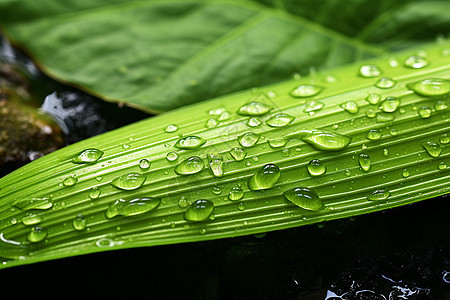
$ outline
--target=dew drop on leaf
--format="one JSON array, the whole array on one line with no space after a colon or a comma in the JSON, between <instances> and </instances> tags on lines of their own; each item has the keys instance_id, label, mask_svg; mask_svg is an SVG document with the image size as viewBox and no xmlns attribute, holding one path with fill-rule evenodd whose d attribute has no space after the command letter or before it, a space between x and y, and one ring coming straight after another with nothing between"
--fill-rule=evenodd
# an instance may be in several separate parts
<instances>
[{"instance_id":1,"label":"dew drop on leaf","mask_svg":"<svg viewBox=\"0 0 450 300\"><path fill-rule=\"evenodd\" d=\"M240 161L244 159L245 158L247 153L246 152L244 149L237 147L234 148L230 150L230 154L236 161Z\"/></svg>"},{"instance_id":2,"label":"dew drop on leaf","mask_svg":"<svg viewBox=\"0 0 450 300\"><path fill-rule=\"evenodd\" d=\"M376 114L376 122L379 123L384 123L392 121L395 119L394 115L390 113L389 113L380 112Z\"/></svg>"},{"instance_id":3,"label":"dew drop on leaf","mask_svg":"<svg viewBox=\"0 0 450 300\"><path fill-rule=\"evenodd\" d=\"M11 240L9 240L5 238L3 233L0 233L0 257L10 259L22 259L26 257L24 256L27 256L29 252L29 248L25 245L19 242Z\"/></svg>"},{"instance_id":4,"label":"dew drop on leaf","mask_svg":"<svg viewBox=\"0 0 450 300\"><path fill-rule=\"evenodd\" d=\"M439 139L440 143L443 144L448 144L450 141L450 136L444 133L444 134L441 135Z\"/></svg>"},{"instance_id":5,"label":"dew drop on leaf","mask_svg":"<svg viewBox=\"0 0 450 300\"><path fill-rule=\"evenodd\" d=\"M262 190L272 188L278 181L280 177L281 173L279 167L274 164L267 164L262 167L249 179L248 184L248 188L253 191L258 190Z\"/></svg>"},{"instance_id":6,"label":"dew drop on leaf","mask_svg":"<svg viewBox=\"0 0 450 300\"><path fill-rule=\"evenodd\" d=\"M239 136L238 139L239 144L243 147L250 147L254 146L257 143L259 139L259 135L255 133L251 132L247 132L242 135Z\"/></svg>"},{"instance_id":7,"label":"dew drop on leaf","mask_svg":"<svg viewBox=\"0 0 450 300\"><path fill-rule=\"evenodd\" d=\"M441 170L445 170L447 168L447 164L444 162L440 162L438 165L438 169Z\"/></svg>"},{"instance_id":8,"label":"dew drop on leaf","mask_svg":"<svg viewBox=\"0 0 450 300\"><path fill-rule=\"evenodd\" d=\"M98 161L98 159L100 159L103 154L103 152L99 150L94 148L90 148L85 150L81 152L72 159L72 162L78 164L85 164L94 163Z\"/></svg>"},{"instance_id":9,"label":"dew drop on leaf","mask_svg":"<svg viewBox=\"0 0 450 300\"><path fill-rule=\"evenodd\" d=\"M226 109L222 107L217 108L211 109L208 112L209 115L212 116L220 116L224 111L225 113Z\"/></svg>"},{"instance_id":10,"label":"dew drop on leaf","mask_svg":"<svg viewBox=\"0 0 450 300\"><path fill-rule=\"evenodd\" d=\"M112 218L118 215L129 216L137 215L145 213L150 211L154 209L159 206L161 202L161 198L145 197L140 198L130 199L127 200L120 199L110 204L106 212L106 218Z\"/></svg>"},{"instance_id":11,"label":"dew drop on leaf","mask_svg":"<svg viewBox=\"0 0 450 300\"><path fill-rule=\"evenodd\" d=\"M341 150L348 146L351 141L351 137L333 132L329 132L317 130L313 130L311 131L306 131L300 132L301 140L309 144L317 150L328 151L334 151Z\"/></svg>"},{"instance_id":12,"label":"dew drop on leaf","mask_svg":"<svg viewBox=\"0 0 450 300\"><path fill-rule=\"evenodd\" d=\"M318 159L312 159L308 164L307 169L311 176L318 176L323 174L326 172L326 168L322 161L321 161Z\"/></svg>"},{"instance_id":13,"label":"dew drop on leaf","mask_svg":"<svg viewBox=\"0 0 450 300\"><path fill-rule=\"evenodd\" d=\"M412 56L408 56L404 61L405 68L406 67L416 69L418 69L426 67L428 64L428 63L427 59L421 56L415 55L410 55Z\"/></svg>"},{"instance_id":14,"label":"dew drop on leaf","mask_svg":"<svg viewBox=\"0 0 450 300\"><path fill-rule=\"evenodd\" d=\"M409 177L410 174L408 170L407 169L403 169L402 174L403 177L405 178Z\"/></svg>"},{"instance_id":15,"label":"dew drop on leaf","mask_svg":"<svg viewBox=\"0 0 450 300\"><path fill-rule=\"evenodd\" d=\"M372 140L379 140L382 136L382 132L380 130L376 129L372 129L368 131L367 136L366 134L367 139Z\"/></svg>"},{"instance_id":16,"label":"dew drop on leaf","mask_svg":"<svg viewBox=\"0 0 450 300\"><path fill-rule=\"evenodd\" d=\"M220 121L224 121L230 119L231 117L230 113L227 111L225 111L221 113L218 119Z\"/></svg>"},{"instance_id":17,"label":"dew drop on leaf","mask_svg":"<svg viewBox=\"0 0 450 300\"><path fill-rule=\"evenodd\" d=\"M421 144L422 146L431 157L439 157L442 151L442 148L438 143L429 141Z\"/></svg>"},{"instance_id":18,"label":"dew drop on leaf","mask_svg":"<svg viewBox=\"0 0 450 300\"><path fill-rule=\"evenodd\" d=\"M220 195L222 192L221 188L218 186L214 186L211 191L212 193L216 195Z\"/></svg>"},{"instance_id":19,"label":"dew drop on leaf","mask_svg":"<svg viewBox=\"0 0 450 300\"><path fill-rule=\"evenodd\" d=\"M438 100L437 102L436 100L435 107L434 105L436 111L439 111L446 110L448 107L445 101L446 100Z\"/></svg>"},{"instance_id":20,"label":"dew drop on leaf","mask_svg":"<svg viewBox=\"0 0 450 300\"><path fill-rule=\"evenodd\" d=\"M375 94L373 93L371 94L370 94L365 98L368 103L374 105L379 104L377 103L381 100L381 96L379 94Z\"/></svg>"},{"instance_id":21,"label":"dew drop on leaf","mask_svg":"<svg viewBox=\"0 0 450 300\"><path fill-rule=\"evenodd\" d=\"M174 124L169 124L169 125L165 127L164 131L168 133L170 133L174 132L178 130L178 126L177 126Z\"/></svg>"},{"instance_id":22,"label":"dew drop on leaf","mask_svg":"<svg viewBox=\"0 0 450 300\"><path fill-rule=\"evenodd\" d=\"M75 230L80 231L84 230L86 227L86 221L85 217L81 214L79 214L72 220L72 224Z\"/></svg>"},{"instance_id":23,"label":"dew drop on leaf","mask_svg":"<svg viewBox=\"0 0 450 300\"><path fill-rule=\"evenodd\" d=\"M219 154L208 154L208 160L210 168L212 172L215 177L222 177L224 172L223 167L223 157Z\"/></svg>"},{"instance_id":24,"label":"dew drop on leaf","mask_svg":"<svg viewBox=\"0 0 450 300\"><path fill-rule=\"evenodd\" d=\"M218 123L219 122L215 119L213 118L210 118L210 120L209 118L205 124L205 128L213 128L217 127Z\"/></svg>"},{"instance_id":25,"label":"dew drop on leaf","mask_svg":"<svg viewBox=\"0 0 450 300\"><path fill-rule=\"evenodd\" d=\"M68 177L67 177L63 180L62 184L67 187L74 186L77 182L78 181L76 177L70 176Z\"/></svg>"},{"instance_id":26,"label":"dew drop on leaf","mask_svg":"<svg viewBox=\"0 0 450 300\"><path fill-rule=\"evenodd\" d=\"M322 87L315 85L300 85L293 89L290 93L291 96L297 98L301 98L312 97L317 95L323 91L323 87Z\"/></svg>"},{"instance_id":27,"label":"dew drop on leaf","mask_svg":"<svg viewBox=\"0 0 450 300\"><path fill-rule=\"evenodd\" d=\"M234 187L230 190L230 191L228 195L229 200L234 201L239 200L243 198L244 192L240 186L238 185Z\"/></svg>"},{"instance_id":28,"label":"dew drop on leaf","mask_svg":"<svg viewBox=\"0 0 450 300\"><path fill-rule=\"evenodd\" d=\"M375 84L375 86L382 89L388 89L394 87L396 83L396 81L391 78L387 77L381 77Z\"/></svg>"},{"instance_id":29,"label":"dew drop on leaf","mask_svg":"<svg viewBox=\"0 0 450 300\"><path fill-rule=\"evenodd\" d=\"M188 221L196 222L201 221L207 220L210 216L214 209L214 204L212 201L204 199L200 199L193 202L188 208L184 214L184 218Z\"/></svg>"},{"instance_id":30,"label":"dew drop on leaf","mask_svg":"<svg viewBox=\"0 0 450 300\"><path fill-rule=\"evenodd\" d=\"M339 106L348 112L348 113L355 114L359 111L359 107L356 102L352 101L348 101L344 103Z\"/></svg>"},{"instance_id":31,"label":"dew drop on leaf","mask_svg":"<svg viewBox=\"0 0 450 300\"><path fill-rule=\"evenodd\" d=\"M385 200L389 198L391 194L388 190L384 189L377 189L370 194L368 195L367 200L372 201L380 201Z\"/></svg>"},{"instance_id":32,"label":"dew drop on leaf","mask_svg":"<svg viewBox=\"0 0 450 300\"><path fill-rule=\"evenodd\" d=\"M243 211L246 209L246 204L242 202L241 201L238 205L238 210Z\"/></svg>"},{"instance_id":33,"label":"dew drop on leaf","mask_svg":"<svg viewBox=\"0 0 450 300\"><path fill-rule=\"evenodd\" d=\"M146 176L138 173L129 173L118 177L113 180L110 184L117 188L124 190L133 190L138 188L142 186L146 180Z\"/></svg>"},{"instance_id":34,"label":"dew drop on leaf","mask_svg":"<svg viewBox=\"0 0 450 300\"><path fill-rule=\"evenodd\" d=\"M311 115L311 113L314 113L319 110L323 108L324 107L324 103L319 101L310 101L306 103L303 112L308 113Z\"/></svg>"},{"instance_id":35,"label":"dew drop on leaf","mask_svg":"<svg viewBox=\"0 0 450 300\"><path fill-rule=\"evenodd\" d=\"M139 167L142 171L146 171L150 168L151 164L147 159L141 159L139 162Z\"/></svg>"},{"instance_id":36,"label":"dew drop on leaf","mask_svg":"<svg viewBox=\"0 0 450 300\"><path fill-rule=\"evenodd\" d=\"M432 79L427 79L413 83L407 85L408 88L417 94L427 97L428 96L435 96L444 95L450 92L450 80L445 79L431 78Z\"/></svg>"},{"instance_id":37,"label":"dew drop on leaf","mask_svg":"<svg viewBox=\"0 0 450 300\"><path fill-rule=\"evenodd\" d=\"M174 170L176 174L183 175L189 175L197 173L203 170L204 168L204 164L203 160L199 157L195 156L193 156L189 158L184 160L176 166L175 170Z\"/></svg>"},{"instance_id":38,"label":"dew drop on leaf","mask_svg":"<svg viewBox=\"0 0 450 300\"><path fill-rule=\"evenodd\" d=\"M180 208L184 208L188 206L189 204L188 199L184 196L182 196L178 201L178 203L177 203Z\"/></svg>"},{"instance_id":39,"label":"dew drop on leaf","mask_svg":"<svg viewBox=\"0 0 450 300\"><path fill-rule=\"evenodd\" d=\"M379 107L379 109L383 111L388 113L395 112L400 104L400 99L399 99L395 97L387 97L386 99L382 101Z\"/></svg>"},{"instance_id":40,"label":"dew drop on leaf","mask_svg":"<svg viewBox=\"0 0 450 300\"><path fill-rule=\"evenodd\" d=\"M43 241L47 236L48 232L45 228L41 227L32 227L27 237L28 241L34 243Z\"/></svg>"},{"instance_id":41,"label":"dew drop on leaf","mask_svg":"<svg viewBox=\"0 0 450 300\"><path fill-rule=\"evenodd\" d=\"M291 122L296 118L292 116L284 113L280 113L272 117L265 121L265 122L268 126L275 127L283 127L291 123Z\"/></svg>"},{"instance_id":42,"label":"dew drop on leaf","mask_svg":"<svg viewBox=\"0 0 450 300\"><path fill-rule=\"evenodd\" d=\"M281 138L277 139L272 139L268 140L270 147L275 148L279 148L285 146L287 144L288 140L284 138Z\"/></svg>"},{"instance_id":43,"label":"dew drop on leaf","mask_svg":"<svg viewBox=\"0 0 450 300\"><path fill-rule=\"evenodd\" d=\"M236 112L240 115L251 116L258 116L263 115L270 111L271 107L263 103L257 102L250 102L240 107L238 111Z\"/></svg>"},{"instance_id":44,"label":"dew drop on leaf","mask_svg":"<svg viewBox=\"0 0 450 300\"><path fill-rule=\"evenodd\" d=\"M32 197L30 198L20 199L13 204L13 206L18 208L22 210L27 210L36 209L45 210L50 208L53 204L52 198L50 197L41 197L43 198L36 197Z\"/></svg>"},{"instance_id":45,"label":"dew drop on leaf","mask_svg":"<svg viewBox=\"0 0 450 300\"><path fill-rule=\"evenodd\" d=\"M358 161L361 168L364 172L368 172L370 168L371 164L371 160L369 155L365 153L361 153L358 158Z\"/></svg>"},{"instance_id":46,"label":"dew drop on leaf","mask_svg":"<svg viewBox=\"0 0 450 300\"><path fill-rule=\"evenodd\" d=\"M167 153L166 158L167 160L172 162L173 161L177 160L178 158L178 154L174 151L170 151L172 152Z\"/></svg>"},{"instance_id":47,"label":"dew drop on leaf","mask_svg":"<svg viewBox=\"0 0 450 300\"><path fill-rule=\"evenodd\" d=\"M40 223L42 220L42 219L39 215L33 214L32 213L23 217L22 220L21 220L24 225L32 225Z\"/></svg>"},{"instance_id":48,"label":"dew drop on leaf","mask_svg":"<svg viewBox=\"0 0 450 300\"><path fill-rule=\"evenodd\" d=\"M186 150L190 149L194 149L198 148L207 142L202 138L197 136L188 136L178 140L174 146L177 148L182 149L186 149Z\"/></svg>"},{"instance_id":49,"label":"dew drop on leaf","mask_svg":"<svg viewBox=\"0 0 450 300\"><path fill-rule=\"evenodd\" d=\"M285 198L294 204L304 209L312 211L319 211L324 209L324 205L322 201L314 190L304 187L298 187L285 191L283 194Z\"/></svg>"},{"instance_id":50,"label":"dew drop on leaf","mask_svg":"<svg viewBox=\"0 0 450 300\"><path fill-rule=\"evenodd\" d=\"M378 77L379 76L382 74L382 70L376 65L372 64L367 64L369 65L364 65L360 67L359 71L359 75L366 78Z\"/></svg>"},{"instance_id":51,"label":"dew drop on leaf","mask_svg":"<svg viewBox=\"0 0 450 300\"><path fill-rule=\"evenodd\" d=\"M101 192L100 188L96 187L92 187L89 191L89 198L94 199L100 198L99 197L101 193Z\"/></svg>"},{"instance_id":52,"label":"dew drop on leaf","mask_svg":"<svg viewBox=\"0 0 450 300\"><path fill-rule=\"evenodd\" d=\"M430 117L432 112L431 108L424 106L422 106L418 111L418 115L422 118L428 118Z\"/></svg>"},{"instance_id":53,"label":"dew drop on leaf","mask_svg":"<svg viewBox=\"0 0 450 300\"><path fill-rule=\"evenodd\" d=\"M251 117L247 122L246 125L250 127L256 127L262 124L262 122L259 118L255 117Z\"/></svg>"}]
</instances>

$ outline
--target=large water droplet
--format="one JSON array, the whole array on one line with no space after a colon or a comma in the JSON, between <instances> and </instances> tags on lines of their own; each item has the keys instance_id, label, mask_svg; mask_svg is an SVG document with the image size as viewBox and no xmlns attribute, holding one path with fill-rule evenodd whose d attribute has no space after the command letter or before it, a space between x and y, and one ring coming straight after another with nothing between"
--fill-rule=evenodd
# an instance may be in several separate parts
<instances>
[{"instance_id":1,"label":"large water droplet","mask_svg":"<svg viewBox=\"0 0 450 300\"><path fill-rule=\"evenodd\" d=\"M372 64L367 64L369 65L364 65L360 67L359 72L360 76L367 78L377 77L381 75L382 74L382 70L376 65Z\"/></svg>"},{"instance_id":2,"label":"large water droplet","mask_svg":"<svg viewBox=\"0 0 450 300\"><path fill-rule=\"evenodd\" d=\"M77 183L78 179L76 177L70 176L68 177L67 177L63 180L62 184L67 187L72 186L73 186Z\"/></svg>"},{"instance_id":3,"label":"large water droplet","mask_svg":"<svg viewBox=\"0 0 450 300\"><path fill-rule=\"evenodd\" d=\"M381 100L381 96L378 94L370 94L366 97L366 101L370 104L374 105L379 104L377 103Z\"/></svg>"},{"instance_id":4,"label":"large water droplet","mask_svg":"<svg viewBox=\"0 0 450 300\"><path fill-rule=\"evenodd\" d=\"M53 206L53 202L51 197L45 197L41 198L37 197L30 197L32 198L21 199L17 201L12 205L22 210L26 210L37 209L44 210L49 208Z\"/></svg>"},{"instance_id":5,"label":"large water droplet","mask_svg":"<svg viewBox=\"0 0 450 300\"><path fill-rule=\"evenodd\" d=\"M442 148L438 143L429 141L421 144L422 146L427 152L430 156L435 157L439 157L442 151Z\"/></svg>"},{"instance_id":6,"label":"large water droplet","mask_svg":"<svg viewBox=\"0 0 450 300\"><path fill-rule=\"evenodd\" d=\"M240 186L234 186L230 191L228 197L231 201L235 201L239 200L243 198L244 192Z\"/></svg>"},{"instance_id":7,"label":"large water droplet","mask_svg":"<svg viewBox=\"0 0 450 300\"><path fill-rule=\"evenodd\" d=\"M164 131L168 133L170 133L174 132L178 130L178 126L175 125L175 124L171 124L169 125L166 127L165 127Z\"/></svg>"},{"instance_id":8,"label":"large water droplet","mask_svg":"<svg viewBox=\"0 0 450 300\"><path fill-rule=\"evenodd\" d=\"M48 232L45 228L41 227L33 227L29 233L27 237L27 239L31 242L35 243L36 242L40 242L44 240L47 236Z\"/></svg>"},{"instance_id":9,"label":"large water droplet","mask_svg":"<svg viewBox=\"0 0 450 300\"><path fill-rule=\"evenodd\" d=\"M138 173L129 173L118 177L113 180L110 184L117 188L124 190L133 190L138 188L142 186L146 180L146 176Z\"/></svg>"},{"instance_id":10,"label":"large water droplet","mask_svg":"<svg viewBox=\"0 0 450 300\"><path fill-rule=\"evenodd\" d=\"M200 157L194 156L184 160L176 166L175 170L174 170L176 174L183 175L188 175L197 173L203 170L204 166L204 162L203 161Z\"/></svg>"},{"instance_id":11,"label":"large water droplet","mask_svg":"<svg viewBox=\"0 0 450 300\"><path fill-rule=\"evenodd\" d=\"M418 111L418 115L422 118L428 118L430 117L432 112L431 108L424 106L422 106Z\"/></svg>"},{"instance_id":12,"label":"large water droplet","mask_svg":"<svg viewBox=\"0 0 450 300\"><path fill-rule=\"evenodd\" d=\"M306 85L300 85L291 91L290 94L292 97L299 98L312 97L317 95L323 91L323 87L322 87L315 85L308 85L304 84Z\"/></svg>"},{"instance_id":13,"label":"large water droplet","mask_svg":"<svg viewBox=\"0 0 450 300\"><path fill-rule=\"evenodd\" d=\"M150 168L151 164L147 159L141 159L139 162L139 167L142 171L146 171Z\"/></svg>"},{"instance_id":14,"label":"large water droplet","mask_svg":"<svg viewBox=\"0 0 450 300\"><path fill-rule=\"evenodd\" d=\"M307 167L308 171L312 176L316 176L324 174L326 172L326 168L324 164L319 160L318 159L314 159L309 162Z\"/></svg>"},{"instance_id":15,"label":"large water droplet","mask_svg":"<svg viewBox=\"0 0 450 300\"><path fill-rule=\"evenodd\" d=\"M190 205L186 211L184 215L184 218L188 221L196 222L201 221L207 220L210 216L214 209L214 204L212 201L204 199L199 199L201 200L197 200Z\"/></svg>"},{"instance_id":16,"label":"large water droplet","mask_svg":"<svg viewBox=\"0 0 450 300\"><path fill-rule=\"evenodd\" d=\"M72 159L73 164L74 163L80 164L87 163L94 163L98 161L98 159L100 159L104 152L94 148L90 148L85 150L81 152Z\"/></svg>"},{"instance_id":17,"label":"large water droplet","mask_svg":"<svg viewBox=\"0 0 450 300\"><path fill-rule=\"evenodd\" d=\"M259 135L252 132L248 132L238 137L238 141L241 146L246 147L251 147L255 145L259 139Z\"/></svg>"},{"instance_id":18,"label":"large water droplet","mask_svg":"<svg viewBox=\"0 0 450 300\"><path fill-rule=\"evenodd\" d=\"M130 199L126 200L122 199L117 200L113 203L111 203L106 212L106 218L112 218L118 215L129 216L137 215L145 213L154 209L159 206L161 202L161 198L146 197L141 198Z\"/></svg>"},{"instance_id":19,"label":"large water droplet","mask_svg":"<svg viewBox=\"0 0 450 300\"><path fill-rule=\"evenodd\" d=\"M324 103L319 101L310 101L305 104L305 108L303 111L303 112L311 114L316 112L324 107Z\"/></svg>"},{"instance_id":20,"label":"large water droplet","mask_svg":"<svg viewBox=\"0 0 450 300\"><path fill-rule=\"evenodd\" d=\"M207 142L202 138L197 136L188 136L178 140L174 146L180 149L195 149L201 146Z\"/></svg>"},{"instance_id":21,"label":"large water droplet","mask_svg":"<svg viewBox=\"0 0 450 300\"><path fill-rule=\"evenodd\" d=\"M42 218L38 215L33 214L31 213L22 218L22 223L25 225L32 225L40 223L42 220Z\"/></svg>"},{"instance_id":22,"label":"large water droplet","mask_svg":"<svg viewBox=\"0 0 450 300\"><path fill-rule=\"evenodd\" d=\"M86 221L85 217L81 214L79 214L73 219L72 224L75 230L80 231L84 230L86 227Z\"/></svg>"},{"instance_id":23,"label":"large water droplet","mask_svg":"<svg viewBox=\"0 0 450 300\"><path fill-rule=\"evenodd\" d=\"M222 177L224 172L223 167L223 157L219 154L208 154L208 159L209 165L214 176L217 177Z\"/></svg>"},{"instance_id":24,"label":"large water droplet","mask_svg":"<svg viewBox=\"0 0 450 300\"><path fill-rule=\"evenodd\" d=\"M240 115L251 116L258 116L263 115L270 111L271 107L263 103L257 102L250 102L240 107L238 111L236 112Z\"/></svg>"},{"instance_id":25,"label":"large water droplet","mask_svg":"<svg viewBox=\"0 0 450 300\"><path fill-rule=\"evenodd\" d=\"M365 153L361 153L358 158L359 164L361 168L364 172L368 172L370 168L371 164L371 160L369 155Z\"/></svg>"},{"instance_id":26,"label":"large water droplet","mask_svg":"<svg viewBox=\"0 0 450 300\"><path fill-rule=\"evenodd\" d=\"M260 190L272 188L278 181L280 177L281 173L279 167L274 164L267 164L262 167L249 179L248 184L248 188L251 190Z\"/></svg>"},{"instance_id":27,"label":"large water droplet","mask_svg":"<svg viewBox=\"0 0 450 300\"><path fill-rule=\"evenodd\" d=\"M395 112L400 104L400 99L399 99L395 97L388 97L380 104L379 109L381 109L383 111L388 113Z\"/></svg>"},{"instance_id":28,"label":"large water droplet","mask_svg":"<svg viewBox=\"0 0 450 300\"><path fill-rule=\"evenodd\" d=\"M372 192L372 193L368 195L367 200L372 201L380 201L385 200L390 197L391 193L388 190L384 189L379 189Z\"/></svg>"},{"instance_id":29,"label":"large water droplet","mask_svg":"<svg viewBox=\"0 0 450 300\"><path fill-rule=\"evenodd\" d=\"M344 103L339 106L348 112L352 114L355 114L359 111L359 107L356 102L352 101L348 101Z\"/></svg>"},{"instance_id":30,"label":"large water droplet","mask_svg":"<svg viewBox=\"0 0 450 300\"><path fill-rule=\"evenodd\" d=\"M381 77L375 84L375 86L379 88L386 89L392 88L396 83L396 81L391 78L387 77Z\"/></svg>"},{"instance_id":31,"label":"large water droplet","mask_svg":"<svg viewBox=\"0 0 450 300\"><path fill-rule=\"evenodd\" d=\"M244 149L237 147L236 147L230 150L231 157L232 156L236 161L240 161L243 160L246 156L247 153L246 152Z\"/></svg>"},{"instance_id":32,"label":"large water droplet","mask_svg":"<svg viewBox=\"0 0 450 300\"><path fill-rule=\"evenodd\" d=\"M3 233L0 233L0 257L10 259L23 259L28 255L29 251L28 247L19 242L11 240L9 240L5 238Z\"/></svg>"},{"instance_id":33,"label":"large water droplet","mask_svg":"<svg viewBox=\"0 0 450 300\"><path fill-rule=\"evenodd\" d=\"M291 123L291 122L296 118L292 116L284 113L280 113L272 117L265 121L266 124L272 127L283 127Z\"/></svg>"},{"instance_id":34,"label":"large water droplet","mask_svg":"<svg viewBox=\"0 0 450 300\"><path fill-rule=\"evenodd\" d=\"M371 129L367 134L367 136L366 134L367 139L372 140L379 140L382 136L382 134L381 130L377 129Z\"/></svg>"},{"instance_id":35,"label":"large water droplet","mask_svg":"<svg viewBox=\"0 0 450 300\"><path fill-rule=\"evenodd\" d=\"M351 137L333 132L329 132L317 130L310 131L301 131L298 136L305 142L309 144L314 148L318 150L327 151L334 151L341 150L348 146L351 141Z\"/></svg>"},{"instance_id":36,"label":"large water droplet","mask_svg":"<svg viewBox=\"0 0 450 300\"><path fill-rule=\"evenodd\" d=\"M298 187L285 191L283 194L286 199L298 206L304 209L314 211L319 211L324 209L324 205L322 201L319 197L314 190L304 187Z\"/></svg>"},{"instance_id":37,"label":"large water droplet","mask_svg":"<svg viewBox=\"0 0 450 300\"><path fill-rule=\"evenodd\" d=\"M408 56L404 61L404 65L407 67L417 69L425 67L428 65L428 61L424 57L416 55L410 55L412 56Z\"/></svg>"},{"instance_id":38,"label":"large water droplet","mask_svg":"<svg viewBox=\"0 0 450 300\"><path fill-rule=\"evenodd\" d=\"M444 95L450 92L450 80L433 78L431 79L427 79L406 85L409 89L422 96L435 96Z\"/></svg>"}]
</instances>

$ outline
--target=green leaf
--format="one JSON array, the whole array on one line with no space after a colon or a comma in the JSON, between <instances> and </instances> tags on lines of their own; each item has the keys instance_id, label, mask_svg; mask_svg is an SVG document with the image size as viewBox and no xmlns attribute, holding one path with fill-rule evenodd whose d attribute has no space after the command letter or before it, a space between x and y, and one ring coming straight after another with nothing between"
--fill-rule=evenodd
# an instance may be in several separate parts
<instances>
[{"instance_id":1,"label":"green leaf","mask_svg":"<svg viewBox=\"0 0 450 300\"><path fill-rule=\"evenodd\" d=\"M450 127L448 106L450 85L450 58L447 44L421 48L428 64L417 68L410 64L412 52L398 53L397 60L382 58L367 62L364 68L359 65L352 65L298 80L292 80L259 89L254 89L207 101L164 114L72 145L43 157L0 179L0 255L2 268L87 253L116 249L207 240L266 232L383 210L446 194L450 191ZM86 149L93 154L84 165L77 157L86 155ZM249 122L249 118L258 118L260 122Z\"/></svg>"},{"instance_id":2,"label":"green leaf","mask_svg":"<svg viewBox=\"0 0 450 300\"><path fill-rule=\"evenodd\" d=\"M165 111L239 90L287 80L295 73L304 73L312 67L327 68L341 65L361 59L377 56L384 52L376 46L369 46L331 30L279 9L244 1L94 1L69 1L45 0L38 2L18 1L0 1L0 23L10 38L28 51L46 73L59 80L76 85L108 101L119 101L138 108L154 112Z\"/></svg>"}]
</instances>

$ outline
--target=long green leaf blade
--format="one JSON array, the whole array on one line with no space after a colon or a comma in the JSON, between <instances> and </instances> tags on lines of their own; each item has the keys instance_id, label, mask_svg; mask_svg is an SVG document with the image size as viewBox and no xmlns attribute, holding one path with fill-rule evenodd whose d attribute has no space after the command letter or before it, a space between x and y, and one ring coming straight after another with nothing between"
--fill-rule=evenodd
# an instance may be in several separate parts
<instances>
[{"instance_id":1,"label":"long green leaf blade","mask_svg":"<svg viewBox=\"0 0 450 300\"><path fill-rule=\"evenodd\" d=\"M387 209L449 193L450 163L449 139L450 125L447 105L450 62L447 44L423 48L428 65L420 68L405 67L403 63L412 53L398 53L395 60L384 58L366 63L377 66L384 74L367 78L358 75L360 65L354 65L302 79L226 96L164 114L69 146L46 156L0 179L0 255L5 267L107 250L206 240L266 232ZM283 194L295 188L309 188L317 194L321 202L313 204L303 199L291 202ZM281 171L280 180L259 182L250 178L267 164L275 164ZM198 216L187 213L198 200L208 200L199 204L208 207L214 205L211 217L202 222L195 221ZM414 93L407 86L428 79L442 79L440 87ZM340 145L318 144L314 132L338 134ZM291 96L292 91L303 85L317 86L314 96L299 98ZM321 175L313 176L308 172L308 164L316 158L327 168ZM237 161L229 151L236 147L244 148L246 157ZM383 102L372 105L366 97L378 94ZM87 149L93 151L74 162L72 158ZM251 100L260 102L257 110L249 109L248 104ZM149 198L134 207L125 205L142 198ZM193 157L191 164L183 167L181 162ZM270 187L262 190L251 190L253 186ZM236 198L228 196L230 191L238 192ZM277 122L290 124L277 128ZM262 124L245 113L255 115ZM178 175L187 171L196 173L189 175ZM243 190L243 197L239 199L239 187ZM117 210L116 202L125 210ZM369 169L366 155L371 158ZM286 136L287 144L280 142Z\"/></svg>"}]
</instances>

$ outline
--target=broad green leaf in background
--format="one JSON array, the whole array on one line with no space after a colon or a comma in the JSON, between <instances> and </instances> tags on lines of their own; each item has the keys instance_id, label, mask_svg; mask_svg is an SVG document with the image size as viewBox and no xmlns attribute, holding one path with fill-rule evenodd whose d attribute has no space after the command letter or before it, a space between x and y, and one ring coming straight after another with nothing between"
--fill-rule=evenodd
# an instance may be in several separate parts
<instances>
[{"instance_id":1,"label":"broad green leaf in background","mask_svg":"<svg viewBox=\"0 0 450 300\"><path fill-rule=\"evenodd\" d=\"M0 268L107 250L206 240L254 234L358 215L403 205L450 193L450 122L448 106L450 91L450 44L421 47L423 57L415 56L416 50L368 61L363 68L355 64L270 86L229 95L182 108L85 140L49 154L0 179Z\"/></svg>"}]
</instances>

